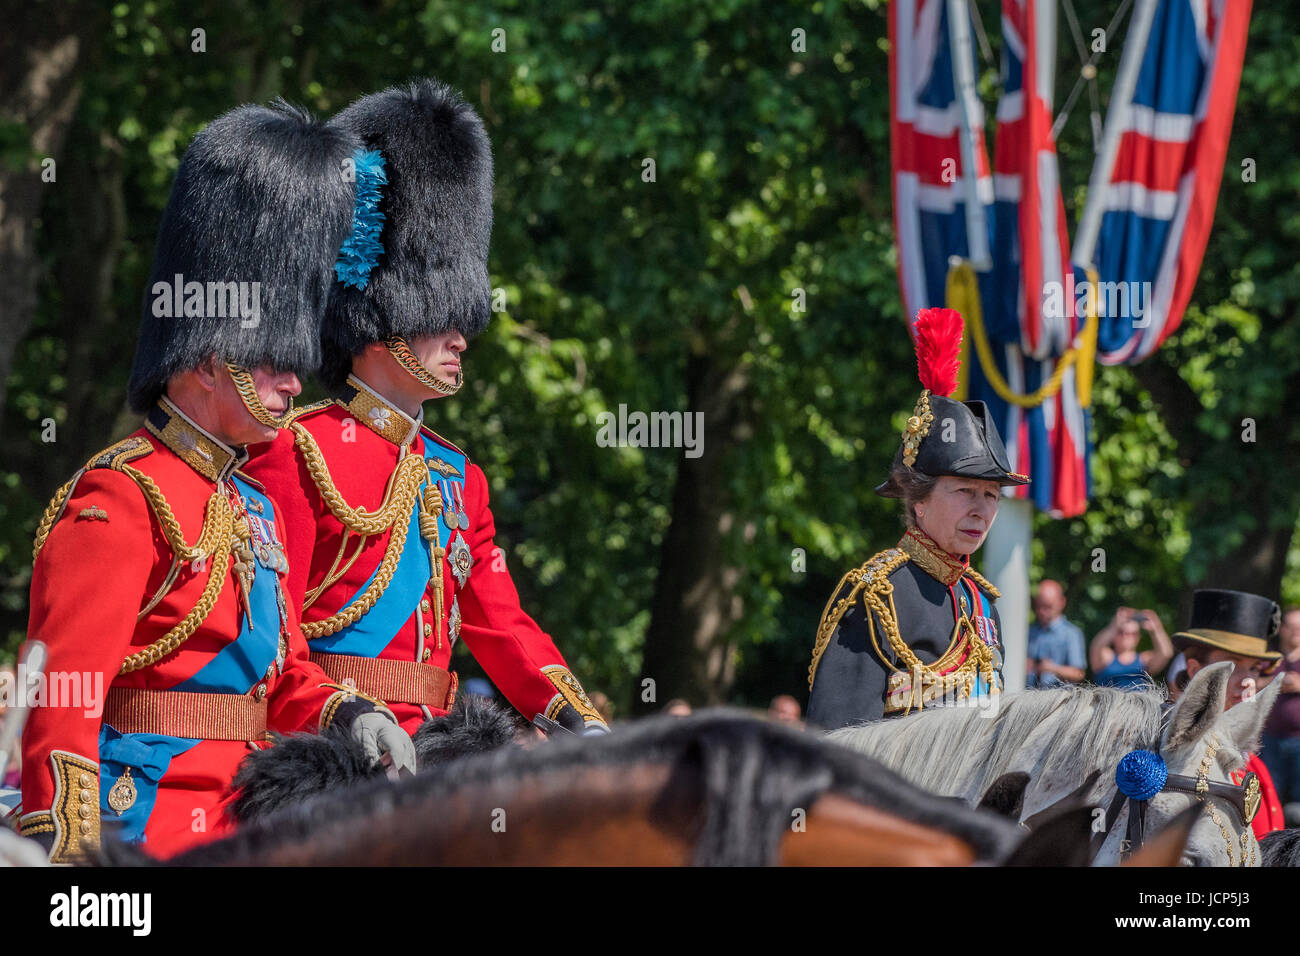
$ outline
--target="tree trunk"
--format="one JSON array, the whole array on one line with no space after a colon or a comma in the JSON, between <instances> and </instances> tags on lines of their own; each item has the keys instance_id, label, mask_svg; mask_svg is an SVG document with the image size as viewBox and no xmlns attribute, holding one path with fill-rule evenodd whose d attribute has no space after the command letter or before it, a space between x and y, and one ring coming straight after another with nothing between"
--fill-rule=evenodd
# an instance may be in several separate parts
<instances>
[{"instance_id":1,"label":"tree trunk","mask_svg":"<svg viewBox=\"0 0 1300 956\"><path fill-rule=\"evenodd\" d=\"M0 275L5 277L6 291L0 298L0 416L4 411L14 353L33 322L36 304L36 288L41 270L35 247L34 224L48 191L57 188L57 164L62 154L64 140L81 92L78 78L91 31L98 29L100 15L82 4L71 2L39 5L8 0L0 4L0 23L4 23L7 42L0 52L0 131L5 125L23 132L18 159L0 160ZM56 178L54 183L42 182L43 160L54 159Z\"/></svg>"},{"instance_id":2,"label":"tree trunk","mask_svg":"<svg viewBox=\"0 0 1300 956\"><path fill-rule=\"evenodd\" d=\"M711 356L694 354L688 359L687 374L688 411L703 413L703 453L697 458L682 457L672 497L672 520L663 542L643 660L642 679L654 680L654 697L649 701L643 683L635 704L642 714L660 709L670 699L681 698L696 706L724 702L735 677L735 646L729 637L744 608L734 590L742 572L727 560L728 542L737 519L730 500L726 463L732 447L752 432L746 392L747 376L742 368L721 368Z\"/></svg>"}]
</instances>

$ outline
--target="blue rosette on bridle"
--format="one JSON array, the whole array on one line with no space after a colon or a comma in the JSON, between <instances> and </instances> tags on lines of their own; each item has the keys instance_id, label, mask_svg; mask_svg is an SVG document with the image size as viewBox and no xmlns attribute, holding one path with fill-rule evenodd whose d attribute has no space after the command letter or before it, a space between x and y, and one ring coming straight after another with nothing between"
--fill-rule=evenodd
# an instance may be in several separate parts
<instances>
[{"instance_id":1,"label":"blue rosette on bridle","mask_svg":"<svg viewBox=\"0 0 1300 956\"><path fill-rule=\"evenodd\" d=\"M1168 778L1168 769L1166 763L1159 754L1149 750L1134 750L1125 755L1119 762L1116 769L1115 778L1119 791L1129 798L1136 801L1148 801L1163 789Z\"/></svg>"},{"instance_id":2,"label":"blue rosette on bridle","mask_svg":"<svg viewBox=\"0 0 1300 956\"><path fill-rule=\"evenodd\" d=\"M359 289L366 288L371 273L384 249L380 240L385 216L378 210L387 180L384 160L379 150L361 150L354 156L356 194L351 232L341 247L335 266L337 280L347 286Z\"/></svg>"}]
</instances>

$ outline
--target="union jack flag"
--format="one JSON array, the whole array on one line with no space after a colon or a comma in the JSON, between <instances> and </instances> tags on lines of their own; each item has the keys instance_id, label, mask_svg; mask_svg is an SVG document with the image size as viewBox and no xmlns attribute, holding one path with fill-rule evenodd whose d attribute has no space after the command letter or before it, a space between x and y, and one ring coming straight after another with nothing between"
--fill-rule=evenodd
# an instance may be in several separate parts
<instances>
[{"instance_id":1,"label":"union jack flag","mask_svg":"<svg viewBox=\"0 0 1300 956\"><path fill-rule=\"evenodd\" d=\"M1097 299L1100 318L1097 359L1106 364L1134 364L1146 358L1178 327L1191 295L1210 232L1231 129L1252 3L1248 0L1138 0L1106 121L1106 129L1072 258L1079 267L1095 264L1102 286Z\"/></svg>"},{"instance_id":2,"label":"union jack flag","mask_svg":"<svg viewBox=\"0 0 1300 956\"><path fill-rule=\"evenodd\" d=\"M945 281L953 258L969 260L978 272L982 316L997 371L1015 394L1032 393L1052 377L1058 356L1071 345L1076 331L1072 295L1056 298L1062 309L1044 308L1046 285L1064 285L1072 278L1054 143L1051 136L1056 20L1051 0L1003 0L1003 95L998 107L997 149L991 177L983 137L983 109L974 93L974 48L966 3L961 0L901 0L890 7L893 163L900 283L907 312L945 303ZM1087 504L1088 418L1078 401L1072 368L1065 373L1058 393L1027 410L1004 400L990 384L972 350L967 350L968 397L986 401L1004 439L1013 470L1031 476L1032 485L1015 490L1020 497L1031 495L1039 509L1067 516L1080 513Z\"/></svg>"},{"instance_id":3,"label":"union jack flag","mask_svg":"<svg viewBox=\"0 0 1300 956\"><path fill-rule=\"evenodd\" d=\"M889 6L891 109L891 144L894 206L900 282L906 313L914 316L920 309L943 304L950 257L954 256L989 265L987 210L994 196L984 141L984 111L971 86L961 97L954 54L973 59L969 20L963 11L956 28L966 36L965 44L953 40L948 0L897 0Z\"/></svg>"}]
</instances>

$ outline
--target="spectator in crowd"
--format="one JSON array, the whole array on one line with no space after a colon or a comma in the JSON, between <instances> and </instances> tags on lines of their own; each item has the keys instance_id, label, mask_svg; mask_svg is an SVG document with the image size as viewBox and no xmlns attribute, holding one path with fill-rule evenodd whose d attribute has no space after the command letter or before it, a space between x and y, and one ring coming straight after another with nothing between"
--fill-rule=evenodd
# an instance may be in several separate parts
<instances>
[{"instance_id":1,"label":"spectator in crowd","mask_svg":"<svg viewBox=\"0 0 1300 956\"><path fill-rule=\"evenodd\" d=\"M1161 673L1175 655L1173 645L1158 616L1151 610L1137 611L1127 607L1121 607L1107 626L1093 638L1089 653L1089 662L1097 684L1127 690L1140 689L1152 682L1151 674ZM1150 633L1154 648L1140 653L1137 648L1144 628Z\"/></svg>"},{"instance_id":2,"label":"spectator in crowd","mask_svg":"<svg viewBox=\"0 0 1300 956\"><path fill-rule=\"evenodd\" d=\"M1263 731L1261 755L1270 772L1284 808L1287 825L1300 827L1300 607L1292 606L1283 614L1279 635L1279 649L1282 655L1277 679L1282 682L1281 691Z\"/></svg>"},{"instance_id":3,"label":"spectator in crowd","mask_svg":"<svg viewBox=\"0 0 1300 956\"><path fill-rule=\"evenodd\" d=\"M1281 613L1275 602L1259 595L1224 589L1198 589L1193 594L1191 619L1188 628L1173 635L1173 641L1186 659L1186 669L1174 679L1181 693L1201 667L1229 661L1233 666L1227 687L1225 710L1252 698L1279 674L1280 653L1273 649L1278 638ZM1283 807L1267 764L1256 753L1247 753L1245 766L1229 775L1233 783L1241 784L1247 772L1257 775L1260 791L1259 809L1251 825L1257 839L1285 826Z\"/></svg>"},{"instance_id":4,"label":"spectator in crowd","mask_svg":"<svg viewBox=\"0 0 1300 956\"><path fill-rule=\"evenodd\" d=\"M1084 636L1078 627L1064 618L1066 599L1062 585L1048 578L1040 583L1032 603L1036 622L1029 627L1026 672L1026 686L1046 688L1081 682L1085 678L1086 653Z\"/></svg>"},{"instance_id":5,"label":"spectator in crowd","mask_svg":"<svg viewBox=\"0 0 1300 956\"><path fill-rule=\"evenodd\" d=\"M0 789L17 789L20 784L21 749L16 739L12 744L6 767L0 764ZM9 694L18 694L15 671L12 667L0 667L0 689L7 689ZM8 710L6 697L0 696L0 726L3 726L3 720ZM0 750L4 747L0 742Z\"/></svg>"},{"instance_id":6,"label":"spectator in crowd","mask_svg":"<svg viewBox=\"0 0 1300 956\"><path fill-rule=\"evenodd\" d=\"M772 699L768 712L769 718L775 721L792 724L797 726L802 724L802 712L799 703L792 695L782 694Z\"/></svg>"},{"instance_id":7,"label":"spectator in crowd","mask_svg":"<svg viewBox=\"0 0 1300 956\"><path fill-rule=\"evenodd\" d=\"M597 691L588 695L594 708L600 715L607 725L612 724L613 714L613 709L610 701L607 695L602 692Z\"/></svg>"},{"instance_id":8,"label":"spectator in crowd","mask_svg":"<svg viewBox=\"0 0 1300 956\"><path fill-rule=\"evenodd\" d=\"M682 699L672 699L664 706L664 713L670 716L681 717L685 717L690 715L692 711L690 704Z\"/></svg>"}]
</instances>

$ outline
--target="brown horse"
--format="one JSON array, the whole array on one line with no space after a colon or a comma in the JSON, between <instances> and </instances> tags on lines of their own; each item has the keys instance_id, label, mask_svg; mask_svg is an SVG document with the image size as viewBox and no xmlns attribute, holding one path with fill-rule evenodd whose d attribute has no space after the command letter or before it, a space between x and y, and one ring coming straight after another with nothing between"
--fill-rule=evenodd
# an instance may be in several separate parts
<instances>
[{"instance_id":1,"label":"brown horse","mask_svg":"<svg viewBox=\"0 0 1300 956\"><path fill-rule=\"evenodd\" d=\"M1068 864L1086 856L1086 840L1070 840L1084 829L1072 817L1057 827L1050 819L1031 835L997 814L919 790L870 759L809 734L729 711L706 711L685 719L657 718L634 724L607 738L553 740L531 749L509 747L455 761L398 784L379 779L315 797L248 824L227 838L187 852L166 862L178 865L330 866L335 865L871 865ZM106 847L105 863L151 863L138 850Z\"/></svg>"}]
</instances>

